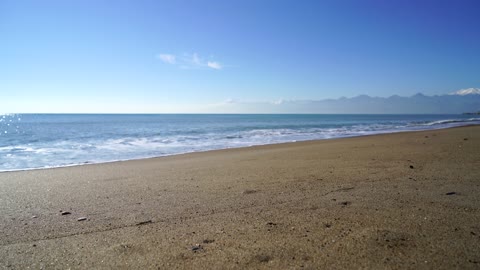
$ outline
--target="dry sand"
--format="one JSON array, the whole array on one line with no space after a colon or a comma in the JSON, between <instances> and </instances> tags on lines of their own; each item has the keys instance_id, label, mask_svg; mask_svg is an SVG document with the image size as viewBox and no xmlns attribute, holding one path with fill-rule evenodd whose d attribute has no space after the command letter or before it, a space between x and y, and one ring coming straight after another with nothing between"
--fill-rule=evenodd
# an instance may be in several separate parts
<instances>
[{"instance_id":1,"label":"dry sand","mask_svg":"<svg viewBox=\"0 0 480 270\"><path fill-rule=\"evenodd\" d=\"M33 269L109 269L113 268L150 269L194 268L199 269L255 268L286 269L480 269L480 126L442 130L404 133L319 141L293 143L197 153L160 158L53 169L0 173L0 268ZM72 214L61 215L62 210Z\"/></svg>"}]
</instances>

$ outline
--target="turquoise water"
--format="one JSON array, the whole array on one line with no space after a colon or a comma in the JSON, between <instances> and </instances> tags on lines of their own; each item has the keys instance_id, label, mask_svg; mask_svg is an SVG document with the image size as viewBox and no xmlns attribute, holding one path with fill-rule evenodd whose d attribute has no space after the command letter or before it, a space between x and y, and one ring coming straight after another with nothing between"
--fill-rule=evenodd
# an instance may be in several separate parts
<instances>
[{"instance_id":1,"label":"turquoise water","mask_svg":"<svg viewBox=\"0 0 480 270\"><path fill-rule=\"evenodd\" d=\"M464 115L277 115L197 115L171 114L149 115L65 114L10 114L0 116L0 171L55 167L89 163L95 163L162 156L182 153L286 142L336 138L405 131L434 129L473 124L480 124L480 118Z\"/></svg>"}]
</instances>

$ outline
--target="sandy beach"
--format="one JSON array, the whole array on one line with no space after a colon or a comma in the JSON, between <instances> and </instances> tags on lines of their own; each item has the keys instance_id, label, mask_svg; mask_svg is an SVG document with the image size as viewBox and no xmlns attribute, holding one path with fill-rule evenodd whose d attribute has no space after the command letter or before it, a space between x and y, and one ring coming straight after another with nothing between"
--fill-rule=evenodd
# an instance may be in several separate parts
<instances>
[{"instance_id":1,"label":"sandy beach","mask_svg":"<svg viewBox=\"0 0 480 270\"><path fill-rule=\"evenodd\" d=\"M0 173L0 267L7 269L170 269L178 268L199 269L480 269L480 126L457 128L261 146L186 154L167 157L50 169Z\"/></svg>"}]
</instances>

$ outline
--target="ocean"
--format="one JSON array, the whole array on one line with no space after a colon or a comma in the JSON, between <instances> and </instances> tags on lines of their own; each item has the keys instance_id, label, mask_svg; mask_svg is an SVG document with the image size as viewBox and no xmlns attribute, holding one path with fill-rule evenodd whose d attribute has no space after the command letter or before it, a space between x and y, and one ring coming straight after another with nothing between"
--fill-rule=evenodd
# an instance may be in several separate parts
<instances>
[{"instance_id":1,"label":"ocean","mask_svg":"<svg viewBox=\"0 0 480 270\"><path fill-rule=\"evenodd\" d=\"M291 114L286 115L272 114L247 115L241 114L152 114L146 115L132 114L8 114L0 116L0 171L5 171L47 168L164 156L183 153L289 142L347 137L407 131L438 129L463 125L480 124L480 119L470 115L313 115Z\"/></svg>"}]
</instances>

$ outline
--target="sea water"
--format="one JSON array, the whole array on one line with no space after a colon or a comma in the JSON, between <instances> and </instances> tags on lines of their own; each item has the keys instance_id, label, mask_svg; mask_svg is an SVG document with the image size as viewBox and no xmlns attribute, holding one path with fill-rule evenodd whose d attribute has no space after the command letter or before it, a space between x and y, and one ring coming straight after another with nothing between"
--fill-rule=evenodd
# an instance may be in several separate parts
<instances>
[{"instance_id":1,"label":"sea water","mask_svg":"<svg viewBox=\"0 0 480 270\"><path fill-rule=\"evenodd\" d=\"M435 129L474 124L480 124L480 118L464 115L311 115L291 114L287 115L271 114L241 114L237 115L231 114L163 114L149 115L131 114L127 115L117 114L9 114L0 116L0 171L18 170L57 167L90 163L96 163L154 157L192 152L288 142L325 139L407 131Z\"/></svg>"}]
</instances>

